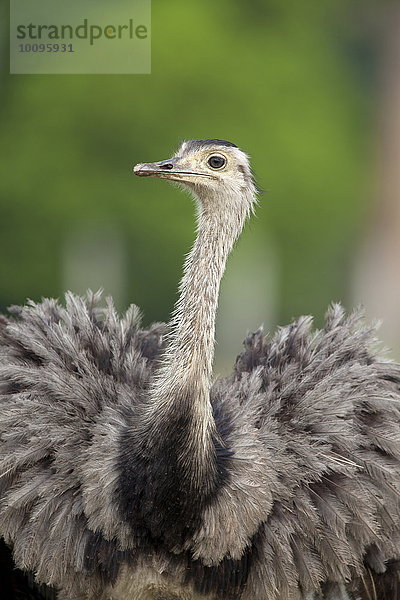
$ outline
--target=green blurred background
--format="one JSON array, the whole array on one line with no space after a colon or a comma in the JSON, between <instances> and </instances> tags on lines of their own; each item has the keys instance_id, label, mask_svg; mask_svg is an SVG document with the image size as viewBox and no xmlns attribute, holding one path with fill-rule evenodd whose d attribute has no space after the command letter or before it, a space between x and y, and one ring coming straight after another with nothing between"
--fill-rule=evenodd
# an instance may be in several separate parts
<instances>
[{"instance_id":1,"label":"green blurred background","mask_svg":"<svg viewBox=\"0 0 400 600\"><path fill-rule=\"evenodd\" d=\"M9 305L47 296L61 297L67 287L79 292L102 286L122 310L132 301L141 307L145 322L167 319L174 302L184 253L190 249L194 228L192 203L185 195L163 181L135 179L131 173L132 163L168 158L182 139L223 138L234 142L250 154L262 194L257 215L248 226L230 261L223 285L218 328L218 370L224 371L234 358L247 331L258 327L262 321L268 330L300 314L315 314L318 326L330 300L340 300L348 308L361 299L368 305L365 276L364 248L372 237L380 205L380 116L386 89L382 81L390 51L385 42L387 30L398 16L397 3L360 1L230 0L152 0L152 75L9 75L7 43L8 15L3 8L2 64L0 118L0 310Z\"/></svg>"}]
</instances>

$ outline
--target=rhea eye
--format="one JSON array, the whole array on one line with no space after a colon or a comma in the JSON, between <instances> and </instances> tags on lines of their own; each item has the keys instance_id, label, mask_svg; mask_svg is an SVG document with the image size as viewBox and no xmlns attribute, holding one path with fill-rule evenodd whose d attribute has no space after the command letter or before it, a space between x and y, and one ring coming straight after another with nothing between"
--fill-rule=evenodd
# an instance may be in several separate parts
<instances>
[{"instance_id":1,"label":"rhea eye","mask_svg":"<svg viewBox=\"0 0 400 600\"><path fill-rule=\"evenodd\" d=\"M217 155L213 155L209 157L208 161L207 161L209 166L214 169L220 169L225 166L226 162L226 160L223 156Z\"/></svg>"}]
</instances>

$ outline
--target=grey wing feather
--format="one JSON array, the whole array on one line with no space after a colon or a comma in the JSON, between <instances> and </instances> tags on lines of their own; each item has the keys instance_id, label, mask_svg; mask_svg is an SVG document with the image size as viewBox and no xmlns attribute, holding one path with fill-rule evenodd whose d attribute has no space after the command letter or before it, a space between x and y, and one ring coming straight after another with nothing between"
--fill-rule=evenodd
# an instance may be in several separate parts
<instances>
[{"instance_id":1,"label":"grey wing feather","mask_svg":"<svg viewBox=\"0 0 400 600\"><path fill-rule=\"evenodd\" d=\"M246 338L244 351L237 359L233 375L214 386L214 400L222 413L233 415L232 407L236 402L236 412L232 419L230 438L231 449L239 453L242 460L248 458L248 470L254 462L255 445L258 441L258 460L263 461L271 497L270 507L259 526L257 558L248 584L257 598L257 590L264 589L267 598L294 597L299 587L304 593L318 590L318 586L351 583L352 597L371 598L372 576L390 581L387 585L399 588L400 571L400 366L379 356L374 327L366 327L359 311L347 317L340 306L334 304L328 312L323 330L313 332L311 318L303 317L278 331L271 340L260 330ZM245 428L253 430L247 437L253 444L245 450L239 432ZM252 499L255 503L262 491L255 488Z\"/></svg>"},{"instance_id":2,"label":"grey wing feather","mask_svg":"<svg viewBox=\"0 0 400 600\"><path fill-rule=\"evenodd\" d=\"M14 307L10 319L2 318L0 325L0 533L13 548L15 562L20 568L35 572L39 581L52 584L62 581L74 582L78 575L90 572L94 595L99 594L104 577L116 577L117 565L130 541L130 536L117 516L108 495L116 484L112 473L106 471L112 458L112 447L124 425L122 415L124 404L134 405L147 386L163 344L164 325L157 324L146 330L141 329L138 310L132 306L122 319L118 318L111 302L103 309L98 307L100 295L88 293L86 299L67 294L65 309L55 300L45 300L39 304L31 302L24 308ZM78 598L78 593L70 590L71 595Z\"/></svg>"}]
</instances>

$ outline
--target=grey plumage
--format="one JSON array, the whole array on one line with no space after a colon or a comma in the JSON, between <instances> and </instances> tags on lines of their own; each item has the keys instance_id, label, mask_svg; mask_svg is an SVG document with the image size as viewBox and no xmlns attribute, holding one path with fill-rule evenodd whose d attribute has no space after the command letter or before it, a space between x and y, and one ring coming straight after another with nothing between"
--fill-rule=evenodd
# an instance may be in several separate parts
<instances>
[{"instance_id":1,"label":"grey plumage","mask_svg":"<svg viewBox=\"0 0 400 600\"><path fill-rule=\"evenodd\" d=\"M67 293L65 308L52 299L12 310L0 323L0 533L13 549L16 566L36 574L37 581L57 587L60 599L116 598L174 600L345 600L360 598L398 598L400 551L400 366L380 354L373 329L365 325L359 311L346 317L340 305L330 307L322 330L314 332L310 317L302 317L269 338L261 330L248 336L231 376L215 380L203 405L193 378L190 387L175 388L172 402L162 400L171 359L181 378L180 343L190 344L178 312L177 323L141 329L138 311L133 307L120 319L110 300L100 309L100 295L90 293L83 299ZM210 152L208 147L238 157L239 149L213 141L200 147L190 146L188 151ZM191 297L185 296L180 310L189 310ZM190 259L184 281L190 287ZM198 423L213 423L209 434ZM205 448L196 444L202 434Z\"/></svg>"}]
</instances>

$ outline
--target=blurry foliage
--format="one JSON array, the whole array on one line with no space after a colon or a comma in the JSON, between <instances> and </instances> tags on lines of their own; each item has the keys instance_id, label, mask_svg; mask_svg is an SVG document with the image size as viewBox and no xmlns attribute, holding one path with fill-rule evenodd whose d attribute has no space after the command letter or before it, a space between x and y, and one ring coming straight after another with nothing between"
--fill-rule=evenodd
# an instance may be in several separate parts
<instances>
[{"instance_id":1,"label":"blurry foliage","mask_svg":"<svg viewBox=\"0 0 400 600\"><path fill-rule=\"evenodd\" d=\"M124 304L133 301L143 308L147 321L167 319L173 303L183 255L193 238L192 205L185 196L163 181L134 179L131 175L132 163L167 158L182 139L215 137L233 141L251 154L259 185L268 191L262 195L255 228L271 237L277 245L281 271L279 322L301 313L322 314L332 299L346 300L346 285L353 249L359 235L370 185L368 116L372 99L365 76L368 64L361 66L359 56L369 56L361 45L351 44L350 2L338 1L225 0L169 1L153 0L152 47L152 74L144 76L38 76L3 76L0 118L0 301L1 307L30 298L63 295L62 258L65 239L76 226L110 223L119 231L128 253Z\"/></svg>"}]
</instances>

